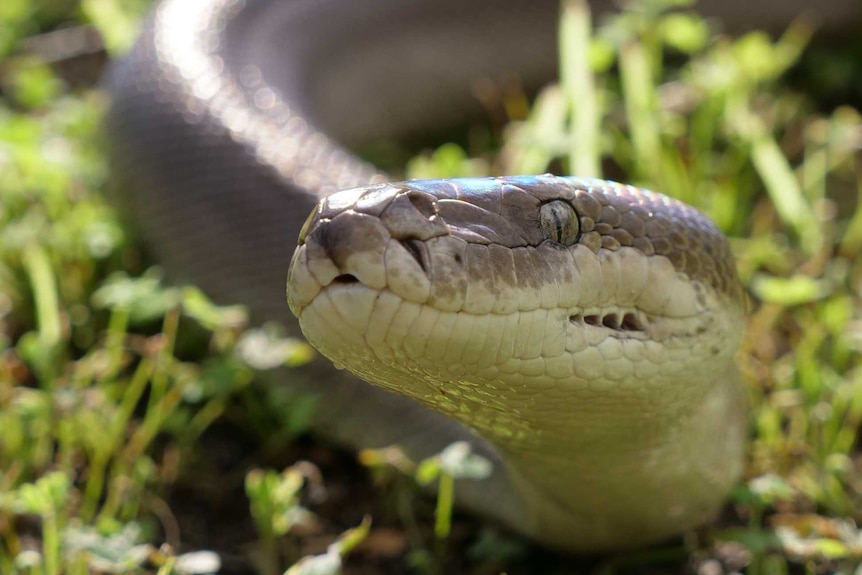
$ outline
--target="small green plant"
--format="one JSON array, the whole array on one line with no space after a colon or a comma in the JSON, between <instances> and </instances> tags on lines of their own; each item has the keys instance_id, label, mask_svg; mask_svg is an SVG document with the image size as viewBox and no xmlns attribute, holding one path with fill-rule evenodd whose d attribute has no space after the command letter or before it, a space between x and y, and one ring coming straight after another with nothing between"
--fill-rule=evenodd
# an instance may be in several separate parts
<instances>
[{"instance_id":1,"label":"small green plant","mask_svg":"<svg viewBox=\"0 0 862 575\"><path fill-rule=\"evenodd\" d=\"M2 509L13 514L38 516L41 520L42 553L30 556L36 559L47 573L57 573L60 569L62 553L62 532L65 522L65 510L71 490L69 478L61 472L52 472L41 477L34 483L25 483L12 492L5 493L2 502ZM19 563L23 561L29 562L33 559L26 560L19 555L15 560Z\"/></svg>"},{"instance_id":2,"label":"small green plant","mask_svg":"<svg viewBox=\"0 0 862 575\"><path fill-rule=\"evenodd\" d=\"M472 453L470 445L465 442L456 442L444 449L440 454L426 459L420 462L416 470L416 480L421 485L428 485L438 480L434 533L438 541L444 541L449 535L451 528L451 519L454 502L454 483L456 479L482 479L487 477L491 474L492 468L490 461L479 455Z\"/></svg>"},{"instance_id":3,"label":"small green plant","mask_svg":"<svg viewBox=\"0 0 862 575\"><path fill-rule=\"evenodd\" d=\"M318 471L311 464L302 462L290 467L279 473L273 471L253 470L247 474L245 482L246 493L250 501L252 514L261 538L261 557L259 561L262 573L274 575L280 572L281 558L289 546L285 544L284 536L290 533L296 526L309 526L315 522L315 516L300 504L300 496L303 488L308 482L313 492L321 492L323 488Z\"/></svg>"},{"instance_id":4,"label":"small green plant","mask_svg":"<svg viewBox=\"0 0 862 575\"><path fill-rule=\"evenodd\" d=\"M342 575L343 558L367 537L371 524L371 519L367 515L360 525L341 534L336 541L329 545L326 552L322 554L303 558L287 570L284 575Z\"/></svg>"},{"instance_id":5,"label":"small green plant","mask_svg":"<svg viewBox=\"0 0 862 575\"><path fill-rule=\"evenodd\" d=\"M300 462L279 473L274 471L254 470L247 474L245 485L254 518L262 541L258 564L261 573L276 575L281 572L282 558L289 554L291 546L285 537L298 527L313 528L317 521L315 515L300 504L300 496L304 488L310 491L309 496L312 501L323 498L325 492L318 470L308 462ZM324 554L302 557L286 570L284 575L340 575L342 571L342 559L367 537L371 524L371 518L366 516L360 525L343 533L332 543Z\"/></svg>"},{"instance_id":6,"label":"small green plant","mask_svg":"<svg viewBox=\"0 0 862 575\"><path fill-rule=\"evenodd\" d=\"M426 550L426 540L409 527L415 527L416 518L411 514L402 518L408 533L412 532L412 548L408 561L417 572L438 573L447 555L447 541L451 532L455 487L455 480L480 480L488 477L492 471L492 463L485 458L472 452L471 446L465 442L456 442L443 449L439 454L426 458L417 464L405 455L397 445L379 449L368 449L360 451L359 462L376 472L381 482L392 487L397 491L407 492L407 486L398 484L397 477L389 477L389 471L395 470L397 476L412 477L416 484L427 488L436 482L434 535L436 546L436 556ZM520 548L515 546L507 550L503 541L488 534L476 552L476 557L490 557L500 553L514 556L520 552Z\"/></svg>"}]
</instances>

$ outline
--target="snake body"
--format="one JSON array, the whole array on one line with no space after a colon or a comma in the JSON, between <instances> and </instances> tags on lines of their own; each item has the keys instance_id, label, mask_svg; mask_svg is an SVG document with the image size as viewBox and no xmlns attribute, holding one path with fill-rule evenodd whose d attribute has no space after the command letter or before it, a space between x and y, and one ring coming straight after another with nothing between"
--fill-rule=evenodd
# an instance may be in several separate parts
<instances>
[{"instance_id":1,"label":"snake body","mask_svg":"<svg viewBox=\"0 0 862 575\"><path fill-rule=\"evenodd\" d=\"M330 195L339 190L385 180L382 174L347 151L358 142L400 138L464 120L478 109L471 88L479 78L499 79L515 72L529 87L554 75L556 3L509 0L359 0L166 0L160 3L131 53L112 73L108 129L120 197L143 239L174 278L195 281L219 301L247 303L256 321L278 320L297 336L300 328L284 302L284 277L301 228L313 209L292 274L291 303L311 340L336 361L376 384L370 386L325 361L275 376L282 387L318 395L317 429L347 444L369 447L398 443L414 458L429 456L459 438L493 461L495 473L483 482L458 482L460 501L546 544L573 551L635 546L685 529L711 516L739 471L745 407L732 358L741 320L739 287L724 240L700 214L660 196L597 181L544 178L406 184ZM732 26L783 25L807 3L708 0L699 8L726 17ZM555 247L535 210L556 201L566 202L578 217L574 244ZM377 297L390 303L393 323L376 337L387 345L369 345L364 315ZM859 13L855 1L831 0L817 4L828 20L846 23ZM358 239L348 220L384 241L337 244L335 236ZM449 251L464 249L461 265L437 261ZM354 267L367 261L373 273Z\"/></svg>"}]
</instances>

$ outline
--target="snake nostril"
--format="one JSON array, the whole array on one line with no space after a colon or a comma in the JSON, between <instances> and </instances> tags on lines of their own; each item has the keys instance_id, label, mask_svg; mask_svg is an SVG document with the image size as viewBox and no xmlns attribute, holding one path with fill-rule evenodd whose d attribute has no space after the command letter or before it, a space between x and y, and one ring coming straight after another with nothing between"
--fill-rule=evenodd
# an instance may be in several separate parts
<instances>
[{"instance_id":1,"label":"snake nostril","mask_svg":"<svg viewBox=\"0 0 862 575\"><path fill-rule=\"evenodd\" d=\"M412 191L405 193L410 202L424 217L429 219L437 214L436 199L431 195L423 192Z\"/></svg>"},{"instance_id":2,"label":"snake nostril","mask_svg":"<svg viewBox=\"0 0 862 575\"><path fill-rule=\"evenodd\" d=\"M405 240L400 240L402 245L407 251L417 262L422 270L426 273L428 273L427 261L424 242L416 239L407 239Z\"/></svg>"}]
</instances>

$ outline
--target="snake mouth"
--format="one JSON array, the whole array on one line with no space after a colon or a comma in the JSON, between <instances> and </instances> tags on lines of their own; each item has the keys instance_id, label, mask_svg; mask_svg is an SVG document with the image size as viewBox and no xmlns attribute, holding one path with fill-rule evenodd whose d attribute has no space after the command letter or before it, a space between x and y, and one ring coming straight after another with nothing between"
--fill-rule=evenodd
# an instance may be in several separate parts
<instances>
[{"instance_id":1,"label":"snake mouth","mask_svg":"<svg viewBox=\"0 0 862 575\"><path fill-rule=\"evenodd\" d=\"M571 336L573 349L588 341L593 346L606 339L666 341L701 336L713 322L711 310L718 309L721 292L705 273L693 276L686 272L702 265L695 250L688 250L683 264L661 254L663 229L656 230L653 251L633 245L617 245L628 240L619 234L593 247L586 240L564 249L532 235L536 221L519 221L517 209L502 215L498 195L483 189L493 206L482 205L482 196L457 198L448 191L412 183L415 189L397 185L343 191L324 200L303 227L302 242L294 255L288 289L288 303L298 317L320 293L345 316L345 322L357 326L367 320L373 296L388 293L414 305L424 314L454 314L460 329L480 333L479 322L497 323L501 317L518 317L528 313L545 314L557 336ZM595 234L598 224L584 214L583 229ZM640 227L629 221L629 228L646 238L646 222ZM583 197L582 214L593 213ZM652 228L661 227L658 221L648 220Z\"/></svg>"},{"instance_id":2,"label":"snake mouth","mask_svg":"<svg viewBox=\"0 0 862 575\"><path fill-rule=\"evenodd\" d=\"M437 300L429 297L409 297L413 293L405 289L405 275L374 274L372 270L376 267L387 271L385 264L374 259L351 262L349 266L337 265L332 258L322 254L316 258L309 257L306 251L316 246L312 241L297 250L292 273L297 281L290 281L288 288L288 299L295 314L299 316L321 296L338 310L338 324L343 325L349 324L360 333L366 330L374 299L384 293L403 301L409 301L427 310L427 313L456 312L458 316L479 318L485 315L495 316L507 314L494 311L483 313L461 307L457 309L448 309ZM577 339L596 343L610 337L617 340L647 340L664 341L681 337L698 336L706 329L709 319L700 309L685 309L678 313L669 313L664 305L644 307L635 302L618 305L606 301L591 305L560 305L553 307L536 306L535 310L554 315L563 325L557 328ZM410 263L416 271L415 277L422 277L431 284L424 267L428 265L428 247L419 240L389 241L389 255L395 250L402 255L401 264ZM684 299L677 291L674 300ZM511 309L508 313L531 311Z\"/></svg>"}]
</instances>

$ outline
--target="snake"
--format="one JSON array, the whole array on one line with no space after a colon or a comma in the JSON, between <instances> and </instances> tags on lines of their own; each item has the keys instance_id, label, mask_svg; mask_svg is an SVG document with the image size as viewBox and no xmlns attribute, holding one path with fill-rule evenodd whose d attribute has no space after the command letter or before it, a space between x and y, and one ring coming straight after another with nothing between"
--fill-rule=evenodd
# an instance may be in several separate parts
<instances>
[{"instance_id":1,"label":"snake","mask_svg":"<svg viewBox=\"0 0 862 575\"><path fill-rule=\"evenodd\" d=\"M397 183L350 151L361 144L403 139L467 121L481 111L475 92L477 81L516 77L529 89L555 74L556 2L464 0L164 0L157 5L130 53L112 68L107 84L112 99L106 122L116 201L145 246L174 282L193 281L218 302L246 304L253 322L277 321L293 337L306 337L323 355L302 368L271 372L271 391L316 397L314 431L358 449L396 444L417 461L462 441L493 466L489 478L455 482L458 503L554 549L593 552L642 546L684 532L714 518L742 471L747 422L746 395L734 358L744 319L744 297L726 239L703 214L668 197L609 181L548 175ZM784 25L806 5L805 0L761 3L706 0L699 8L737 28ZM829 0L826 19L846 23L859 13L853 1ZM595 14L609 10L609 3L591 2Z\"/></svg>"}]
</instances>

